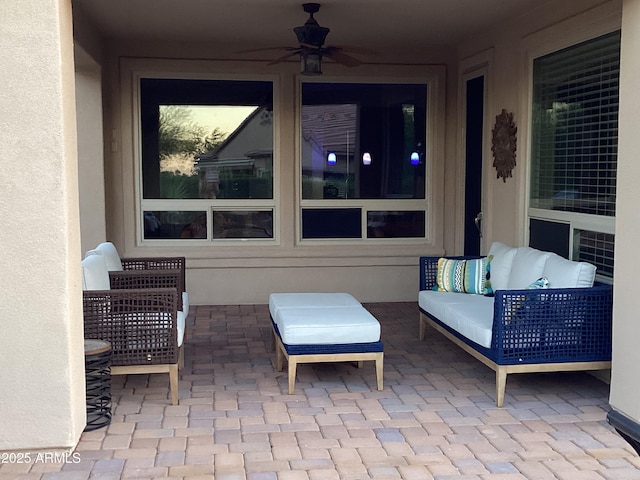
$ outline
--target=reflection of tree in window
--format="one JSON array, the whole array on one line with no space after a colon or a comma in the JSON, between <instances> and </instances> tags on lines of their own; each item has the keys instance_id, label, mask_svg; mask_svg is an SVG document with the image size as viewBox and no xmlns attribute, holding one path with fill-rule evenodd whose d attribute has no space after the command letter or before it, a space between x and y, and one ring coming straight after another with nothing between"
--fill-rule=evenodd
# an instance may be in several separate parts
<instances>
[{"instance_id":1,"label":"reflection of tree in window","mask_svg":"<svg viewBox=\"0 0 640 480\"><path fill-rule=\"evenodd\" d=\"M273 82L229 80L194 80L145 78L140 80L141 90L142 173L143 199L160 199L273 198L272 180L273 160Z\"/></svg>"},{"instance_id":2,"label":"reflection of tree in window","mask_svg":"<svg viewBox=\"0 0 640 480\"><path fill-rule=\"evenodd\" d=\"M218 128L214 128L211 132L207 132L206 128L194 122L192 118L192 112L188 106L170 105L161 105L159 109L159 133L160 180L161 198L183 199L188 198L200 198L199 191L200 187L195 162L197 156L213 149L224 140L227 134Z\"/></svg>"}]
</instances>

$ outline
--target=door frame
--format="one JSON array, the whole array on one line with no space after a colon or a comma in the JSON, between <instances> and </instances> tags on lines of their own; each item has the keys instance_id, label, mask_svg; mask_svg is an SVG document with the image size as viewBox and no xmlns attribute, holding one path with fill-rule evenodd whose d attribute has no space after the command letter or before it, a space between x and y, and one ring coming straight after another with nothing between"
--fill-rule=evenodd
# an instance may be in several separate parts
<instances>
[{"instance_id":1,"label":"door frame","mask_svg":"<svg viewBox=\"0 0 640 480\"><path fill-rule=\"evenodd\" d=\"M466 145L467 81L480 76L484 76L483 127L482 163L481 196L481 209L483 213L482 228L483 235L480 239L480 254L486 254L486 250L490 244L492 225L491 210L492 204L488 189L491 179L491 155L489 135L491 131L490 118L491 107L489 101L492 97L492 81L493 49L488 49L460 62L458 80L458 112L459 126L457 140L459 148L456 175L456 182L458 186L458 199L456 211L456 226L455 245L457 254L464 251L465 231L465 182L466 160Z\"/></svg>"}]
</instances>

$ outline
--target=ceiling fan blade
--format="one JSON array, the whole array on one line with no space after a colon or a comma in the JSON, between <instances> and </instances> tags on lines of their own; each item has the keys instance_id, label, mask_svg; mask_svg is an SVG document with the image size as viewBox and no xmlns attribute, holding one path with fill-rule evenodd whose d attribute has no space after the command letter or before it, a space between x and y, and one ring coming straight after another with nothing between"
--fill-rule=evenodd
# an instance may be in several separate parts
<instances>
[{"instance_id":1,"label":"ceiling fan blade","mask_svg":"<svg viewBox=\"0 0 640 480\"><path fill-rule=\"evenodd\" d=\"M336 62L349 67L353 67L361 65L361 61L353 57L342 52L338 49L334 48L329 48L323 52L323 55Z\"/></svg>"},{"instance_id":2,"label":"ceiling fan blade","mask_svg":"<svg viewBox=\"0 0 640 480\"><path fill-rule=\"evenodd\" d=\"M282 47L273 46L275 47L267 47L261 48L236 51L232 53L237 54L251 53L265 51L279 50L290 51L298 50L298 47L280 46Z\"/></svg>"},{"instance_id":3,"label":"ceiling fan blade","mask_svg":"<svg viewBox=\"0 0 640 480\"><path fill-rule=\"evenodd\" d=\"M267 65L272 65L284 62L285 61L294 56L299 55L299 49L296 49L296 51L290 52L267 63Z\"/></svg>"}]
</instances>

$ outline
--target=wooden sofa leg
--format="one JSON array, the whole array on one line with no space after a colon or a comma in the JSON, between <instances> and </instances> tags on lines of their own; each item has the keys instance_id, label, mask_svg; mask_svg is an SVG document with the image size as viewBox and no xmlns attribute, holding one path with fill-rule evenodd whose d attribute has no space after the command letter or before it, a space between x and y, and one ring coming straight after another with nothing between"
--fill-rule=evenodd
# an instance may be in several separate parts
<instances>
[{"instance_id":1,"label":"wooden sofa leg","mask_svg":"<svg viewBox=\"0 0 640 480\"><path fill-rule=\"evenodd\" d=\"M426 321L422 312L420 312L419 323L419 339L420 341L424 340L426 328Z\"/></svg>"},{"instance_id":2,"label":"wooden sofa leg","mask_svg":"<svg viewBox=\"0 0 640 480\"><path fill-rule=\"evenodd\" d=\"M171 397L172 405L178 405L178 364L174 364L169 366L170 388Z\"/></svg>"},{"instance_id":3,"label":"wooden sofa leg","mask_svg":"<svg viewBox=\"0 0 640 480\"><path fill-rule=\"evenodd\" d=\"M507 372L506 368L498 366L496 372L496 407L503 407L506 386Z\"/></svg>"}]
</instances>

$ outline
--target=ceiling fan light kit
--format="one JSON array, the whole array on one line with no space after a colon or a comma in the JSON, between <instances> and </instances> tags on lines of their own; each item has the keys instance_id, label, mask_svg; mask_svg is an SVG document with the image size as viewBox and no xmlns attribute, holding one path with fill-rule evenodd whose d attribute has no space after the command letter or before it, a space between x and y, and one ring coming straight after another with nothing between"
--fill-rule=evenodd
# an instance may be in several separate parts
<instances>
[{"instance_id":1,"label":"ceiling fan light kit","mask_svg":"<svg viewBox=\"0 0 640 480\"><path fill-rule=\"evenodd\" d=\"M312 50L308 50L300 52L301 66L301 74L306 75L322 75L321 66L322 53L318 51Z\"/></svg>"}]
</instances>

